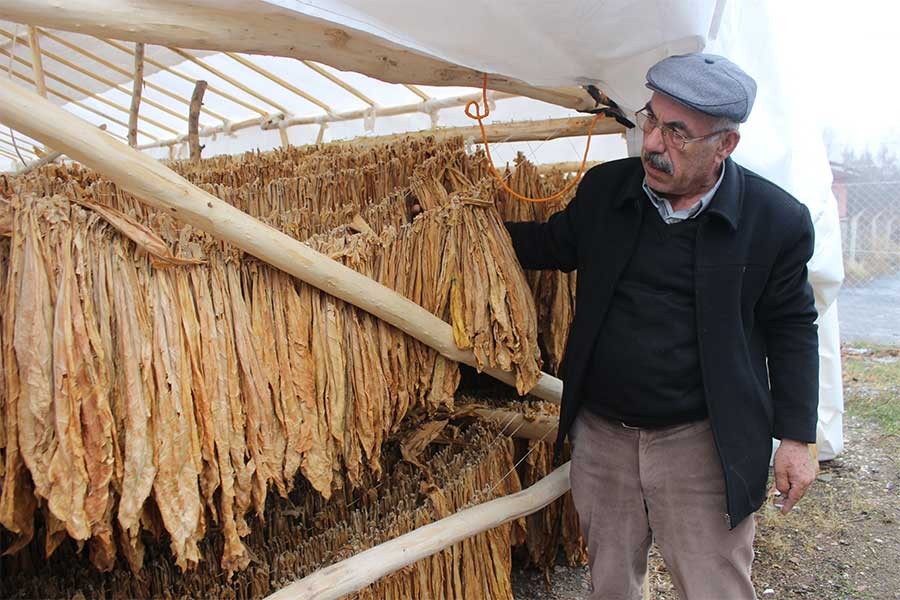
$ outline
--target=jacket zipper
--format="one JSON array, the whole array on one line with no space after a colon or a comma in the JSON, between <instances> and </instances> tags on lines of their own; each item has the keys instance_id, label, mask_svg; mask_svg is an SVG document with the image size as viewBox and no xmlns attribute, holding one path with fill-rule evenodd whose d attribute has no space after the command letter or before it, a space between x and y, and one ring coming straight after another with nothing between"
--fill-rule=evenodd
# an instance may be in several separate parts
<instances>
[{"instance_id":1,"label":"jacket zipper","mask_svg":"<svg viewBox=\"0 0 900 600\"><path fill-rule=\"evenodd\" d=\"M694 283L695 313L697 324L697 338L699 359L701 368L701 376L703 380L704 397L709 415L714 442L722 470L725 483L726 507L724 514L726 525L732 529L731 516L732 511L731 502L731 496L729 490L729 475L722 457L712 405L707 387L706 371L704 362L703 341L704 329L701 322L700 289L698 284L699 276L699 259L704 227L708 221L703 220L697 228L695 245L694 268Z\"/></svg>"}]
</instances>

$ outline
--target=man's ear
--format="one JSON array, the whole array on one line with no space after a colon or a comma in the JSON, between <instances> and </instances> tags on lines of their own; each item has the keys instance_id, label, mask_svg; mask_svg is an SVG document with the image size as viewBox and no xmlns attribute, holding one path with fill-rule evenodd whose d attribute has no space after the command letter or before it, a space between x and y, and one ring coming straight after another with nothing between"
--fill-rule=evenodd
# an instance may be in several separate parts
<instances>
[{"instance_id":1,"label":"man's ear","mask_svg":"<svg viewBox=\"0 0 900 600\"><path fill-rule=\"evenodd\" d=\"M723 161L729 157L734 151L740 140L740 132L735 130L729 130L719 137L719 142L716 149L716 157L721 161Z\"/></svg>"}]
</instances>

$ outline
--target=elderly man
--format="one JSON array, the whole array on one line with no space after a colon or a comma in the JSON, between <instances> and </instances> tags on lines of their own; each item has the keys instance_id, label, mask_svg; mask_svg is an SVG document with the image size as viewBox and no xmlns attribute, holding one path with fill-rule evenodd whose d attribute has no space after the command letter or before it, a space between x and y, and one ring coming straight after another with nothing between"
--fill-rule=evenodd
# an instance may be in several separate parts
<instances>
[{"instance_id":1,"label":"elderly man","mask_svg":"<svg viewBox=\"0 0 900 600\"><path fill-rule=\"evenodd\" d=\"M816 314L806 266L813 252L813 229L807 209L782 189L729 159L740 139L738 124L748 119L755 96L756 82L733 63L715 55L694 54L667 58L649 69L646 80L653 97L635 116L644 136L641 157L608 162L588 171L569 206L543 223L507 223L519 260L528 269L578 270L575 314L560 375L564 384L557 452L568 434L573 443L571 478L573 496L588 547L595 599L638 599L651 541L656 540L682 598L711 600L755 598L750 578L754 524L752 514L764 502L773 437L782 440L774 458L775 485L784 496L785 513L800 499L815 475L807 444L815 441L818 376Z\"/></svg>"}]
</instances>

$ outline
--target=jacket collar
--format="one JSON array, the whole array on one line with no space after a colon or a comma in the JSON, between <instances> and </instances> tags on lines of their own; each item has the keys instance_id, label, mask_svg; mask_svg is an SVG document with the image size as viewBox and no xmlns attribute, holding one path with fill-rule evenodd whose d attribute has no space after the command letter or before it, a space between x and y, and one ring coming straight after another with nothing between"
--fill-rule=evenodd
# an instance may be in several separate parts
<instances>
[{"instance_id":1,"label":"jacket collar","mask_svg":"<svg viewBox=\"0 0 900 600\"><path fill-rule=\"evenodd\" d=\"M743 199L743 176L737 164L729 157L725 163L725 173L722 183L706 211L710 214L719 216L728 223L733 231L737 231L740 219Z\"/></svg>"},{"instance_id":2,"label":"jacket collar","mask_svg":"<svg viewBox=\"0 0 900 600\"><path fill-rule=\"evenodd\" d=\"M725 173L721 184L705 213L716 216L724 220L735 232L738 228L743 198L743 177L737 164L729 157L725 163ZM626 185L624 191L615 198L613 204L617 208L621 208L629 201L639 206L644 195L642 184L644 177L644 169L637 157L638 168Z\"/></svg>"}]
</instances>

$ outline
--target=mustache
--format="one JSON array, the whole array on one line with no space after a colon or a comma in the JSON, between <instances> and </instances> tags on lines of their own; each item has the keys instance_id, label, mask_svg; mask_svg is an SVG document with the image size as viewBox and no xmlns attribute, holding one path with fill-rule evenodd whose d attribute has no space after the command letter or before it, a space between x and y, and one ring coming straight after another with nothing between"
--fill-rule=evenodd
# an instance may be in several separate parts
<instances>
[{"instance_id":1,"label":"mustache","mask_svg":"<svg viewBox=\"0 0 900 600\"><path fill-rule=\"evenodd\" d=\"M643 152L643 159L655 168L668 174L672 174L674 169L672 164L663 154L654 152Z\"/></svg>"}]
</instances>

